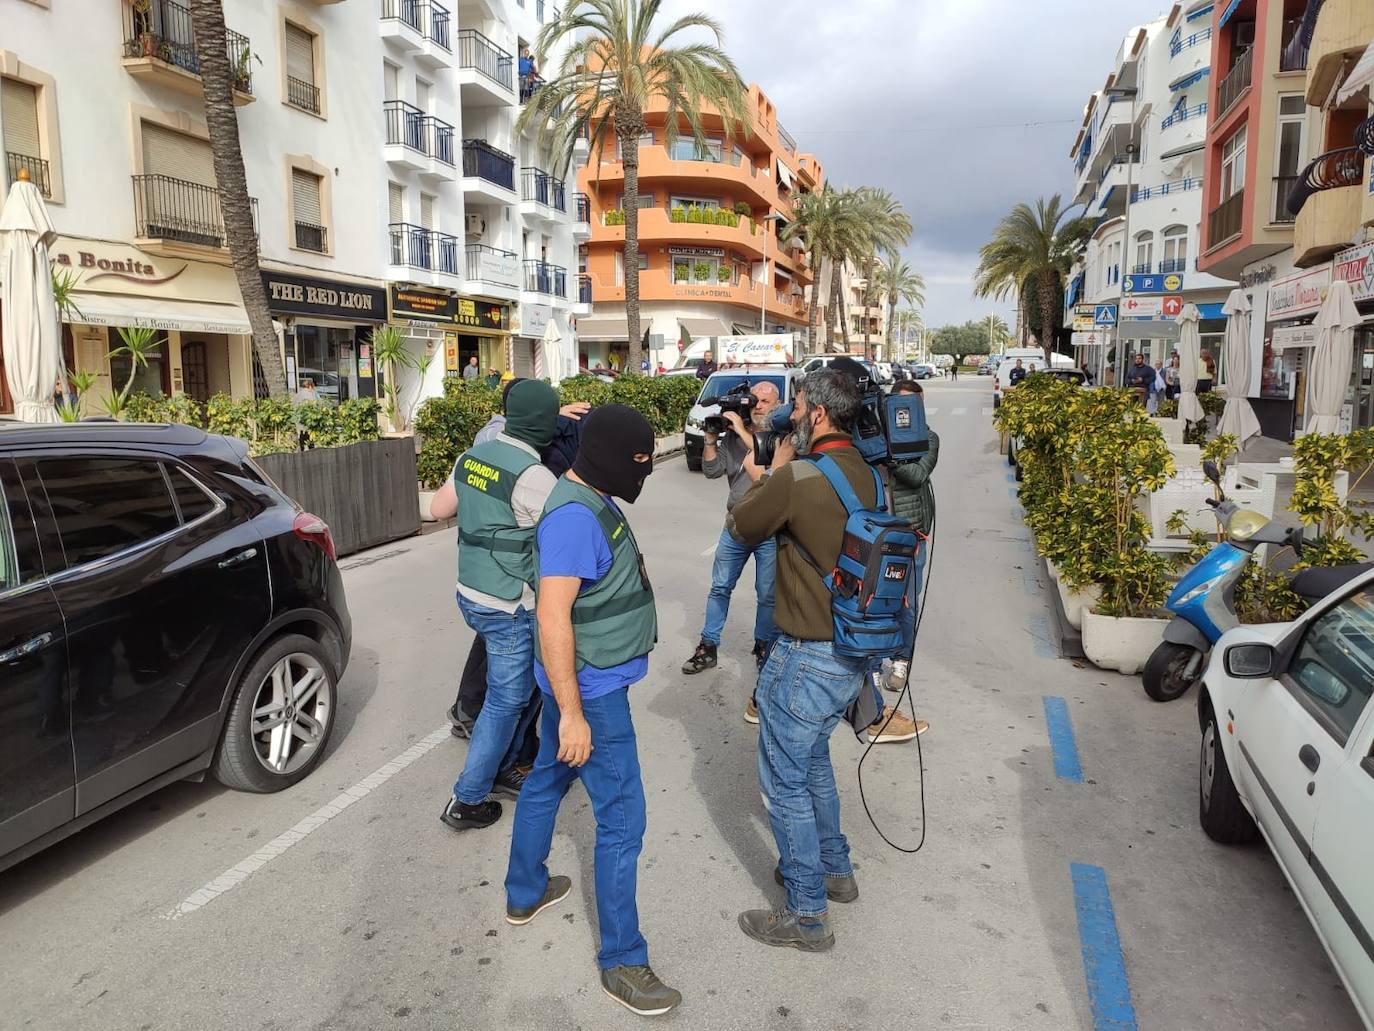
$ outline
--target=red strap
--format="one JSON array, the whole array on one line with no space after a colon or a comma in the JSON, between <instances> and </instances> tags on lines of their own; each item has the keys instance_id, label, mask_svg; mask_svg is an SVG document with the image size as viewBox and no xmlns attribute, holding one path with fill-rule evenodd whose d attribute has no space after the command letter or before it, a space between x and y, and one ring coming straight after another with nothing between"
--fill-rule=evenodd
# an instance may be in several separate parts
<instances>
[{"instance_id":1,"label":"red strap","mask_svg":"<svg viewBox=\"0 0 1374 1031\"><path fill-rule=\"evenodd\" d=\"M811 454L822 453L829 450L852 447L852 441L846 440L834 440L812 445Z\"/></svg>"}]
</instances>

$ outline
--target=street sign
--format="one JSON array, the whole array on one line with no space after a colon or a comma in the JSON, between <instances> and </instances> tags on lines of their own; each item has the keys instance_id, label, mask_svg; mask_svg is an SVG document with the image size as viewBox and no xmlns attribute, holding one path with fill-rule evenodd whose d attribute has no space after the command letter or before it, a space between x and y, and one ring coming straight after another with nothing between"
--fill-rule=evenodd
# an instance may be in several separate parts
<instances>
[{"instance_id":1,"label":"street sign","mask_svg":"<svg viewBox=\"0 0 1374 1031\"><path fill-rule=\"evenodd\" d=\"M1184 303L1182 296L1172 295L1163 298L1162 307L1162 313L1165 317L1172 318L1178 317L1181 313Z\"/></svg>"},{"instance_id":2,"label":"street sign","mask_svg":"<svg viewBox=\"0 0 1374 1031\"><path fill-rule=\"evenodd\" d=\"M1086 316L1078 316L1077 314L1073 320L1073 331L1077 333L1090 332L1094 329L1095 325L1091 310Z\"/></svg>"},{"instance_id":3,"label":"street sign","mask_svg":"<svg viewBox=\"0 0 1374 1031\"><path fill-rule=\"evenodd\" d=\"M1075 305L1074 310L1075 317L1085 317L1092 318L1095 313L1095 306L1090 303L1081 303Z\"/></svg>"},{"instance_id":4,"label":"street sign","mask_svg":"<svg viewBox=\"0 0 1374 1031\"><path fill-rule=\"evenodd\" d=\"M1104 332L1076 332L1072 334L1071 342L1074 347L1093 346L1106 343L1110 335Z\"/></svg>"},{"instance_id":5,"label":"street sign","mask_svg":"<svg viewBox=\"0 0 1374 1031\"><path fill-rule=\"evenodd\" d=\"M1121 308L1121 319L1132 318L1157 318L1161 316L1163 307L1163 298L1155 296L1138 297L1128 296L1123 300Z\"/></svg>"},{"instance_id":6,"label":"street sign","mask_svg":"<svg viewBox=\"0 0 1374 1031\"><path fill-rule=\"evenodd\" d=\"M1180 274L1131 274L1123 277L1123 292L1128 295L1178 293L1183 289L1184 277Z\"/></svg>"},{"instance_id":7,"label":"street sign","mask_svg":"<svg viewBox=\"0 0 1374 1031\"><path fill-rule=\"evenodd\" d=\"M1164 291L1171 294L1179 292L1183 289L1184 277L1180 274L1169 274L1164 277Z\"/></svg>"},{"instance_id":8,"label":"street sign","mask_svg":"<svg viewBox=\"0 0 1374 1031\"><path fill-rule=\"evenodd\" d=\"M1094 322L1097 326L1112 326L1116 324L1117 320L1117 306L1112 304L1095 305Z\"/></svg>"}]
</instances>

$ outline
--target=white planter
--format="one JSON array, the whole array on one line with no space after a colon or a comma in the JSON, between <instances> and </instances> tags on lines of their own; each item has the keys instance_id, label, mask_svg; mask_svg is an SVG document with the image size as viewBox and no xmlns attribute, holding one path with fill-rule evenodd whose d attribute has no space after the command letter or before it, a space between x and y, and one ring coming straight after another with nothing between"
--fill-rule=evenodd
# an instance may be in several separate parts
<instances>
[{"instance_id":1,"label":"white planter","mask_svg":"<svg viewBox=\"0 0 1374 1031\"><path fill-rule=\"evenodd\" d=\"M1102 591L1100 585L1092 584L1080 591L1073 591L1062 579L1055 581L1067 619L1074 629L1081 630L1083 623L1083 612L1100 602Z\"/></svg>"},{"instance_id":2,"label":"white planter","mask_svg":"<svg viewBox=\"0 0 1374 1031\"><path fill-rule=\"evenodd\" d=\"M1060 580L1061 574L1053 560L1047 558L1045 561L1048 572L1052 580L1057 584Z\"/></svg>"},{"instance_id":3,"label":"white planter","mask_svg":"<svg viewBox=\"0 0 1374 1031\"><path fill-rule=\"evenodd\" d=\"M432 522L434 521L430 513L430 503L437 492L432 491L420 490L418 493L418 500L420 517L423 522Z\"/></svg>"},{"instance_id":4,"label":"white planter","mask_svg":"<svg viewBox=\"0 0 1374 1031\"><path fill-rule=\"evenodd\" d=\"M1149 657L1161 641L1168 621L1164 619L1144 618L1119 618L1101 615L1090 608L1084 612L1082 630L1083 649L1090 661L1099 668L1116 670L1127 675L1136 675L1143 669Z\"/></svg>"}]
</instances>

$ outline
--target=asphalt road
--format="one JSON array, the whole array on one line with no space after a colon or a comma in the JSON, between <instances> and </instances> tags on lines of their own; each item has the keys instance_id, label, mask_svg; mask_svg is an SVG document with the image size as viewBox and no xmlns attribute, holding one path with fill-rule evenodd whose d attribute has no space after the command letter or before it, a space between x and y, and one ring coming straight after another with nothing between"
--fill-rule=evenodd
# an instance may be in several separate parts
<instances>
[{"instance_id":1,"label":"asphalt road","mask_svg":"<svg viewBox=\"0 0 1374 1031\"><path fill-rule=\"evenodd\" d=\"M631 516L658 590L661 640L647 681L632 690L650 813L640 876L640 909L654 967L686 1000L663 1024L692 1029L1304 1029L1354 1030L1359 1023L1301 910L1263 846L1224 850L1205 839L1196 823L1197 722L1191 698L1165 707L1147 701L1136 681L1056 659L1048 647L1045 597L990 424L990 380L930 383L930 423L942 436L937 539L915 677L918 710L933 726L924 739L927 838L915 857L889 850L865 819L854 771L862 749L842 730L832 744L862 898L833 912L836 949L820 956L763 948L738 932L736 913L781 897L770 878L776 855L756 789L754 729L740 718L750 685L751 597L739 592L716 671L690 679L677 672L698 633L726 488L686 471L680 459L661 462ZM174 785L0 876L0 1027L54 1029L384 1028L619 1029L641 1024L599 992L594 961L593 820L578 786L565 802L550 866L573 877L573 897L520 930L502 922L508 823L458 836L437 821L465 753L442 721L471 638L453 605L454 533L449 531L384 547L344 562L357 639L329 756L313 777L279 796L234 795L211 783ZM903 744L875 749L864 769L864 792L883 830L904 846L920 838L917 750ZM1045 698L1061 699L1080 762L1081 780L1055 774Z\"/></svg>"}]
</instances>

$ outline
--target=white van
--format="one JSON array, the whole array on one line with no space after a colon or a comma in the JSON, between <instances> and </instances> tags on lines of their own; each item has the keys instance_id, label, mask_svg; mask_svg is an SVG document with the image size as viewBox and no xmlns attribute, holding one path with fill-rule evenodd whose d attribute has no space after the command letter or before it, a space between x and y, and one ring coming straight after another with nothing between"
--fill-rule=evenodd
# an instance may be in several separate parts
<instances>
[{"instance_id":1,"label":"white van","mask_svg":"<svg viewBox=\"0 0 1374 1031\"><path fill-rule=\"evenodd\" d=\"M1010 375L1019 359L1027 373L1045 369L1044 351L1039 348L1010 348L1003 354L994 377L994 408L999 408L1003 394L1010 388ZM1051 368L1075 369L1076 365L1070 356L1053 353Z\"/></svg>"},{"instance_id":2,"label":"white van","mask_svg":"<svg viewBox=\"0 0 1374 1031\"><path fill-rule=\"evenodd\" d=\"M690 471L700 471L704 446L704 422L707 416L719 415L719 405L702 406L701 399L718 397L745 384L751 387L761 382L771 382L777 387L783 405L791 403L795 398L797 387L803 376L802 370L781 364L743 366L718 370L705 381L696 403L689 412L684 429L684 447L687 466Z\"/></svg>"}]
</instances>

